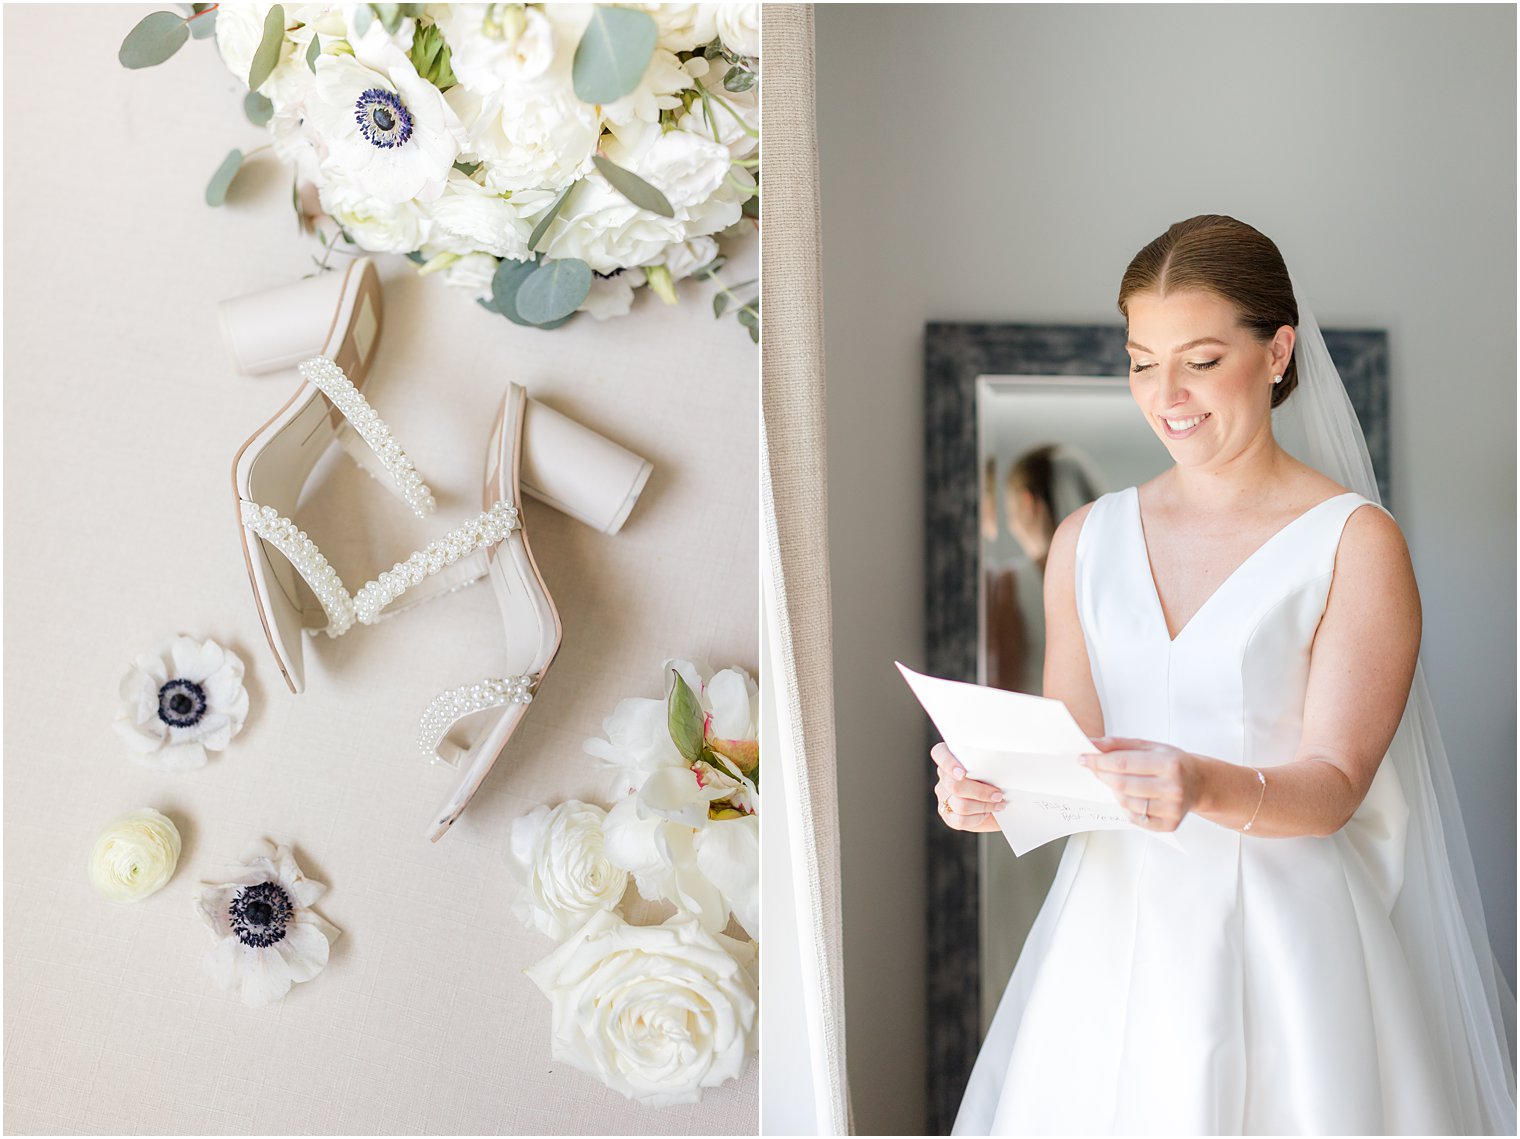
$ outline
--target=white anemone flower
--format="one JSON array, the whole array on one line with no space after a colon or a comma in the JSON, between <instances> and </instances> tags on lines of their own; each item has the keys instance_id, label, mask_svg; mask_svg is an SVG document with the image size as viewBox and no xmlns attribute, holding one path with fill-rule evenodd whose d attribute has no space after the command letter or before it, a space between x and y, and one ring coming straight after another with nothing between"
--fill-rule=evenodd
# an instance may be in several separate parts
<instances>
[{"instance_id":1,"label":"white anemone flower","mask_svg":"<svg viewBox=\"0 0 1520 1139\"><path fill-rule=\"evenodd\" d=\"M392 206L415 199L430 200L441 193L465 140L463 126L436 86L421 78L407 56L395 45L386 44L369 55L366 63L356 56L324 54L317 59L315 88L305 101L308 121L327 153L326 165L340 171L363 195Z\"/></svg>"},{"instance_id":2,"label":"white anemone flower","mask_svg":"<svg viewBox=\"0 0 1520 1139\"><path fill-rule=\"evenodd\" d=\"M231 881L207 886L195 899L195 908L216 941L203 960L203 967L216 984L226 990L239 985L243 1003L256 1007L282 998L294 983L312 980L328 963L331 943L341 934L337 928L310 908L328 888L304 875L294 860L289 845L259 840L245 851Z\"/></svg>"},{"instance_id":3,"label":"white anemone flower","mask_svg":"<svg viewBox=\"0 0 1520 1139\"><path fill-rule=\"evenodd\" d=\"M113 726L129 746L131 758L142 765L173 771L200 768L207 762L207 750L223 750L242 727L250 706L243 683L244 665L238 656L214 642L180 635L164 652L139 655L119 686L122 706Z\"/></svg>"}]
</instances>

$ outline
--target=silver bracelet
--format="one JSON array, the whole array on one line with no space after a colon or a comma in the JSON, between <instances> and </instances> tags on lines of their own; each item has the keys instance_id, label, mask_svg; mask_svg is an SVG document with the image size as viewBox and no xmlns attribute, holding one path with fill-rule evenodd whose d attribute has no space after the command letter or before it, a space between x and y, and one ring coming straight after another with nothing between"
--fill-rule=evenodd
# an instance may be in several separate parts
<instances>
[{"instance_id":1,"label":"silver bracelet","mask_svg":"<svg viewBox=\"0 0 1520 1139\"><path fill-rule=\"evenodd\" d=\"M1250 819L1241 829L1242 833L1249 832L1256 818L1264 799L1266 782L1263 772L1260 769L1252 768L1261 784L1261 790L1257 806Z\"/></svg>"}]
</instances>

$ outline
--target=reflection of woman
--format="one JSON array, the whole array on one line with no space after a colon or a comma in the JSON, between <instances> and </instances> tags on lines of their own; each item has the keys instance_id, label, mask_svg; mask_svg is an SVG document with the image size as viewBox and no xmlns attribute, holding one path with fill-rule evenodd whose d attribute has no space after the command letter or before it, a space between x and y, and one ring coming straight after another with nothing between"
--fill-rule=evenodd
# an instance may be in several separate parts
<instances>
[{"instance_id":1,"label":"reflection of woman","mask_svg":"<svg viewBox=\"0 0 1520 1139\"><path fill-rule=\"evenodd\" d=\"M1074 834L983 1046L956 1124L957 1133L1515 1133L1515 1079L1502 1023L1514 1000L1493 965L1446 761L1417 662L1422 613L1412 568L1399 527L1377 504L1360 434L1312 318L1303 317L1277 247L1233 218L1205 216L1178 223L1136 255L1121 283L1134 400L1174 462L1161 476L1078 509L1055 532L1048 559L1046 691L1065 702L1098 749L1085 760L1127 812L1133 827ZM994 787L968 780L944 745L936 747L944 820L957 830L988 831L1006 808ZM1302 381L1316 470L1293 458L1276 443L1271 414ZM1181 852L1143 832L1176 833Z\"/></svg>"},{"instance_id":2,"label":"reflection of woman","mask_svg":"<svg viewBox=\"0 0 1520 1139\"><path fill-rule=\"evenodd\" d=\"M1036 601L1041 596L1045 564L1057 525L1067 514L1097 497L1098 487L1082 458L1071 448L1058 444L1047 444L1028 451L1010 466L1003 485L1008 528L1036 573L1027 587ZM1031 628L1020 607L1017 573L1013 565L989 566L985 585L986 607L987 684L1008 690L1039 693L1041 685L1040 669L1044 653L1043 626Z\"/></svg>"}]
</instances>

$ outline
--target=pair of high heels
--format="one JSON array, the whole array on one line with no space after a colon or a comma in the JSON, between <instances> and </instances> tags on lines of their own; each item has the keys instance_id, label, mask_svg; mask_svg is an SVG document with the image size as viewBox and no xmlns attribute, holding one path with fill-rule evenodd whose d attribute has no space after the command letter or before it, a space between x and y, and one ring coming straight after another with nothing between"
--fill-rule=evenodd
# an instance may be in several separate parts
<instances>
[{"instance_id":1,"label":"pair of high heels","mask_svg":"<svg viewBox=\"0 0 1520 1139\"><path fill-rule=\"evenodd\" d=\"M243 549L257 608L273 654L292 693L305 690L302 633L339 635L480 579L489 580L501 613L506 651L500 674L453 688L434 699L422 715L417 742L427 756L462 769L463 779L432 818L425 833L436 842L462 813L516 730L562 641L561 620L531 552L519 506L520 490L608 534L619 530L648 478L651 464L599 434L530 399L520 383L508 383L487 443L481 513L350 593L314 542L293 521L303 489L318 461L335 442L422 518L436 510L436 500L414 464L363 395L384 314L379 278L370 259L360 257L342 271L222 303L223 331L240 372L255 374L297 366L303 381L285 405L239 449L233 471Z\"/></svg>"}]
</instances>

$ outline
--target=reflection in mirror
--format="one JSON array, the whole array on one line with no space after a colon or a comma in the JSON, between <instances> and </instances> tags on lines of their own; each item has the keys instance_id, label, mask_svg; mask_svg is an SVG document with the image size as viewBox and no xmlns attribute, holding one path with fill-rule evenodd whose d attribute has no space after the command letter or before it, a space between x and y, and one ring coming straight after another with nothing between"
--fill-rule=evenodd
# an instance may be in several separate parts
<instances>
[{"instance_id":1,"label":"reflection in mirror","mask_svg":"<svg viewBox=\"0 0 1520 1139\"><path fill-rule=\"evenodd\" d=\"M1067 515L1106 492L1145 482L1165 468L1169 457L1151 432L1136 428L1139 415L1124 377L980 376L976 384L977 448L982 479L979 592L978 682L1012 690L1041 695L1044 654L1043 573L1051 535ZM980 875L981 1029L985 1033L1064 850L1064 838L1016 858L1000 832L978 838Z\"/></svg>"}]
</instances>

